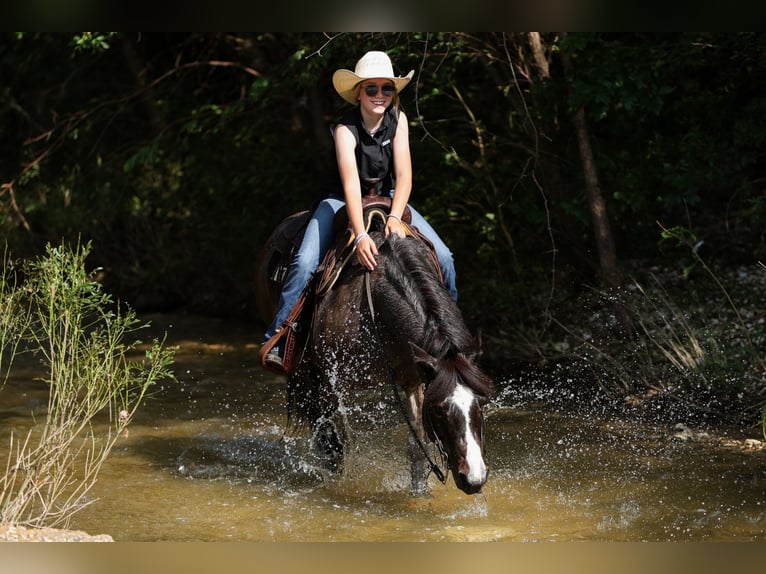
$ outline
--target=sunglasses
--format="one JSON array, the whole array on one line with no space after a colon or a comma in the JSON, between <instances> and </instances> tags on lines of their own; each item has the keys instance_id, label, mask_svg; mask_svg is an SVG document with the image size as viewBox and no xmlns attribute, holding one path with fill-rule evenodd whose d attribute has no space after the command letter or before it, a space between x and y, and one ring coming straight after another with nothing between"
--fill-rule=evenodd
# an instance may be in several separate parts
<instances>
[{"instance_id":1,"label":"sunglasses","mask_svg":"<svg viewBox=\"0 0 766 574\"><path fill-rule=\"evenodd\" d=\"M371 84L364 87L365 94L369 97L374 97L381 91L384 97L392 97L396 92L395 87L391 84L382 86L379 91L379 86L375 84Z\"/></svg>"}]
</instances>

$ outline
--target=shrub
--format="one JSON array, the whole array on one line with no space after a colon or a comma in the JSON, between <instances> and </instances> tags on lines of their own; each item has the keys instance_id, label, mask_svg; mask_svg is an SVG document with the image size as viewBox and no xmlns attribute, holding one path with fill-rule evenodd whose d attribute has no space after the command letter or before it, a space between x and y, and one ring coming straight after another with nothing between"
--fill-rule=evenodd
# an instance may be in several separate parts
<instances>
[{"instance_id":1,"label":"shrub","mask_svg":"<svg viewBox=\"0 0 766 574\"><path fill-rule=\"evenodd\" d=\"M175 350L154 339L142 360L134 360L141 341L125 342L126 337L147 326L140 324L133 310L117 305L85 269L85 260L91 250L89 244L72 248L47 246L45 256L15 267L6 256L0 283L0 365L5 383L18 353L30 353L40 358L45 369L49 395L44 421L33 426L23 438L11 434L9 454L4 474L0 478L0 523L34 526L65 526L73 514L91 502L84 497L96 482L99 471L152 385L159 380L174 377L169 369ZM110 423L105 427L95 424L97 417L107 415Z\"/></svg>"}]
</instances>

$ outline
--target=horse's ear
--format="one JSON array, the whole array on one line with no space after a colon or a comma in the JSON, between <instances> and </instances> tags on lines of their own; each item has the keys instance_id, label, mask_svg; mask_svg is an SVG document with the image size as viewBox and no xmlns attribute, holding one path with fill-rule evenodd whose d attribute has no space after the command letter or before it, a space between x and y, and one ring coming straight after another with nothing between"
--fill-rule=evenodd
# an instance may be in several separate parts
<instances>
[{"instance_id":1,"label":"horse's ear","mask_svg":"<svg viewBox=\"0 0 766 574\"><path fill-rule=\"evenodd\" d=\"M414 343L410 342L410 346L412 351L415 362L426 374L429 378L433 378L437 369L437 359L431 355L426 351Z\"/></svg>"},{"instance_id":2,"label":"horse's ear","mask_svg":"<svg viewBox=\"0 0 766 574\"><path fill-rule=\"evenodd\" d=\"M478 329L475 337L473 343L472 348L466 351L466 355L468 359L475 363L479 360L483 353L483 347L482 340L481 331L482 330Z\"/></svg>"}]
</instances>

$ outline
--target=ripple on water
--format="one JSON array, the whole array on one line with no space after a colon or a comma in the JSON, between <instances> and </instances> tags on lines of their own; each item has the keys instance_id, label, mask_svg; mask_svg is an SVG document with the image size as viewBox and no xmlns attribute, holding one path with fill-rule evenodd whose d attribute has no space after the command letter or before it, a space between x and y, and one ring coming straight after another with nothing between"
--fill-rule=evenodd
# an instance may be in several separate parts
<instances>
[{"instance_id":1,"label":"ripple on water","mask_svg":"<svg viewBox=\"0 0 766 574\"><path fill-rule=\"evenodd\" d=\"M198 324L180 340L195 342L177 357L178 386L169 384L144 404L109 460L90 495L96 501L74 517L72 528L108 534L118 541L162 540L323 541L593 540L636 541L766 540L766 451L729 448L691 428L686 441L675 438L673 428L647 422L620 420L598 405L574 412L544 382L524 381L528 392L520 392L520 381L500 381L500 390L487 411L486 442L490 474L483 496L467 496L458 490L450 477L444 486L431 476L431 497L415 499L408 494L409 473L405 451L408 431L387 388L362 392L343 401L344 411L355 432L343 477L332 477L321 471L306 434L285 432L284 379L264 374L257 365L251 333L234 342L226 325ZM0 392L0 416L20 429L40 417L37 386L13 381Z\"/></svg>"}]
</instances>

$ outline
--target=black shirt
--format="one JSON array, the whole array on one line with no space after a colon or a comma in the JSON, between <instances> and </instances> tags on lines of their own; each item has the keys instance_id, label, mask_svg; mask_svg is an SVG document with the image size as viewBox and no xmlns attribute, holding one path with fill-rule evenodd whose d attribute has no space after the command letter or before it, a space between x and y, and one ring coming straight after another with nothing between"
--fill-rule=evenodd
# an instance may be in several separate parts
<instances>
[{"instance_id":1,"label":"black shirt","mask_svg":"<svg viewBox=\"0 0 766 574\"><path fill-rule=\"evenodd\" d=\"M368 194L370 189L374 188L374 193L381 195L388 195L395 185L393 153L393 141L398 123L393 106L386 110L380 127L372 136L364 125L360 109L358 106L344 115L333 127L333 131L339 125L345 125L351 131L356 141L355 151L362 195ZM343 195L342 184L336 158L332 177L330 177L327 194Z\"/></svg>"}]
</instances>

